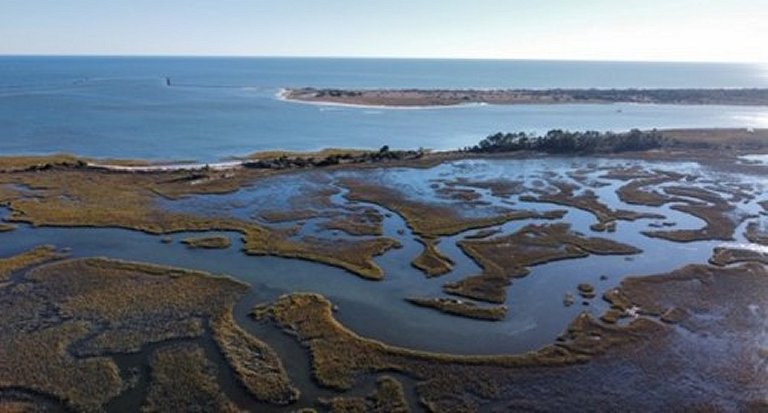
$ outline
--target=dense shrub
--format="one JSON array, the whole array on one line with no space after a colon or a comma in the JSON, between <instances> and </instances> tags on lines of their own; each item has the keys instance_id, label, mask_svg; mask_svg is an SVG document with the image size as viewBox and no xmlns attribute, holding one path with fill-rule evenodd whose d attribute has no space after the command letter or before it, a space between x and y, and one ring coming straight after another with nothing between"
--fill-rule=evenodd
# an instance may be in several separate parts
<instances>
[{"instance_id":1,"label":"dense shrub","mask_svg":"<svg viewBox=\"0 0 768 413\"><path fill-rule=\"evenodd\" d=\"M657 130L641 131L636 129L622 133L589 131L583 132L572 132L559 130L551 130L542 136L538 136L521 132L513 133L497 133L487 137L474 146L464 149L469 152L489 153L510 152L525 150L559 154L575 154L612 153L632 151L640 151L661 148L667 143L667 139Z\"/></svg>"}]
</instances>

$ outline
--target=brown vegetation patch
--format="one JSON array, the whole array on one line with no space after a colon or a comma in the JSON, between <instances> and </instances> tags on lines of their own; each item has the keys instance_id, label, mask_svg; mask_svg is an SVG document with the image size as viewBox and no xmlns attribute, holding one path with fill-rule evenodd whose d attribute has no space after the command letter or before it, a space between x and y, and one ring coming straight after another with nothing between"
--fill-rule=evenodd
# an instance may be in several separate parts
<instances>
[{"instance_id":1,"label":"brown vegetation patch","mask_svg":"<svg viewBox=\"0 0 768 413\"><path fill-rule=\"evenodd\" d=\"M420 238L416 239L424 246L423 252L412 261L412 265L416 268L422 271L429 277L435 277L449 273L452 269L454 264L453 260L441 253L437 248L437 241L433 239L425 239Z\"/></svg>"},{"instance_id":2,"label":"brown vegetation patch","mask_svg":"<svg viewBox=\"0 0 768 413\"><path fill-rule=\"evenodd\" d=\"M759 222L750 222L747 226L746 230L744 235L749 242L758 244L763 245L768 245L768 232L765 228L764 225Z\"/></svg>"},{"instance_id":3,"label":"brown vegetation patch","mask_svg":"<svg viewBox=\"0 0 768 413\"><path fill-rule=\"evenodd\" d=\"M224 395L216 380L216 373L217 367L207 359L203 349L198 346L187 344L162 348L154 353L151 360L151 382L145 404L141 411L152 412L178 412L182 411L191 412L235 412L239 411L236 405Z\"/></svg>"},{"instance_id":4,"label":"brown vegetation patch","mask_svg":"<svg viewBox=\"0 0 768 413\"><path fill-rule=\"evenodd\" d=\"M78 347L78 354L97 354L138 351L143 344L179 337L196 337L203 333L203 319L230 308L247 289L245 285L227 278L215 278L203 273L153 265L93 258L89 259L63 261L31 270L25 275L25 279L32 281L38 289L44 289L46 298L56 304L58 314L63 318L80 320L99 326L91 337L83 341Z\"/></svg>"},{"instance_id":5,"label":"brown vegetation patch","mask_svg":"<svg viewBox=\"0 0 768 413\"><path fill-rule=\"evenodd\" d=\"M2 184L0 187L0 206L6 206L9 201L23 196L23 190L19 188L9 184Z\"/></svg>"},{"instance_id":6,"label":"brown vegetation patch","mask_svg":"<svg viewBox=\"0 0 768 413\"><path fill-rule=\"evenodd\" d=\"M185 244L190 248L197 249L195 248L212 249L225 249L231 247L231 242L229 237L225 236L207 236L205 237L197 237L187 238L181 241L181 242Z\"/></svg>"},{"instance_id":7,"label":"brown vegetation patch","mask_svg":"<svg viewBox=\"0 0 768 413\"><path fill-rule=\"evenodd\" d=\"M634 179L616 190L617 195L622 202L635 205L642 205L658 207L670 202L672 198L653 190L645 190L645 188L658 186L665 183L677 181L683 178L683 175L672 172L658 171L656 175L637 179Z\"/></svg>"},{"instance_id":8,"label":"brown vegetation patch","mask_svg":"<svg viewBox=\"0 0 768 413\"><path fill-rule=\"evenodd\" d=\"M745 249L740 249L720 247L716 247L713 251L713 256L708 260L711 264L719 266L725 266L738 263L747 262L758 262L768 265L768 256L761 252Z\"/></svg>"},{"instance_id":9,"label":"brown vegetation patch","mask_svg":"<svg viewBox=\"0 0 768 413\"><path fill-rule=\"evenodd\" d=\"M466 278L458 282L446 284L443 289L449 293L495 303L503 303L506 299L506 290L513 278L526 276L529 272L527 267L557 260L585 257L591 254L603 255L616 254L636 254L642 251L634 247L602 238L587 238L570 231L570 224L561 223L549 225L529 225L510 235L484 240L461 240L458 245L484 270L482 274Z\"/></svg>"},{"instance_id":10,"label":"brown vegetation patch","mask_svg":"<svg viewBox=\"0 0 768 413\"><path fill-rule=\"evenodd\" d=\"M70 344L85 337L89 331L88 323L74 321L27 332L0 330L0 360L4 361L0 366L0 387L24 388L51 395L63 401L72 408L83 411L98 411L106 402L120 393L124 384L121 379L118 368L111 359L100 357L80 359L74 357L66 350Z\"/></svg>"},{"instance_id":11,"label":"brown vegetation patch","mask_svg":"<svg viewBox=\"0 0 768 413\"><path fill-rule=\"evenodd\" d=\"M448 314L484 320L497 321L504 319L507 311L507 307L503 305L497 306L480 306L473 302L454 298L437 298L411 297L405 299L409 302L418 306L434 309Z\"/></svg>"},{"instance_id":12,"label":"brown vegetation patch","mask_svg":"<svg viewBox=\"0 0 768 413\"><path fill-rule=\"evenodd\" d=\"M637 179L651 178L653 174L640 165L630 165L632 166L608 167L606 172L599 177L605 179L625 181L629 181Z\"/></svg>"},{"instance_id":13,"label":"brown vegetation patch","mask_svg":"<svg viewBox=\"0 0 768 413\"><path fill-rule=\"evenodd\" d=\"M40 413L46 411L45 407L32 402L18 400L0 400L0 413Z\"/></svg>"},{"instance_id":14,"label":"brown vegetation patch","mask_svg":"<svg viewBox=\"0 0 768 413\"><path fill-rule=\"evenodd\" d=\"M154 207L155 194L163 188L179 186L178 183L162 182L180 173L154 174L111 173L75 168L65 168L0 175L0 181L25 185L32 189L31 195L9 201L8 205L12 212L8 220L18 222L26 222L33 225L64 226L117 227L134 229L156 234L188 230L213 230L237 226L232 220L208 219L161 211Z\"/></svg>"},{"instance_id":15,"label":"brown vegetation patch","mask_svg":"<svg viewBox=\"0 0 768 413\"><path fill-rule=\"evenodd\" d=\"M693 147L726 149L737 150L756 150L765 149L768 130L764 129L730 128L711 128L707 129L671 129L662 131L663 135L681 144L688 145Z\"/></svg>"},{"instance_id":16,"label":"brown vegetation patch","mask_svg":"<svg viewBox=\"0 0 768 413\"><path fill-rule=\"evenodd\" d=\"M287 405L297 400L299 395L298 389L293 386L288 377L281 361L273 349L263 342L237 326L230 311L223 311L213 319L211 325L214 339L240 381L248 391L258 399L277 405Z\"/></svg>"},{"instance_id":17,"label":"brown vegetation patch","mask_svg":"<svg viewBox=\"0 0 768 413\"><path fill-rule=\"evenodd\" d=\"M44 245L14 256L6 258L0 258L0 282L6 281L13 272L38 264L64 257L66 254L59 253L54 246L48 245Z\"/></svg>"},{"instance_id":18,"label":"brown vegetation patch","mask_svg":"<svg viewBox=\"0 0 768 413\"><path fill-rule=\"evenodd\" d=\"M634 306L640 314L660 317L672 309L690 309L692 313L709 313L724 306L728 307L728 320L717 323L733 330L752 325L754 315L749 308L753 305L760 306L768 295L768 273L763 265L756 263L748 263L735 267L724 268L692 264L666 274L642 277L630 277L623 280L620 286L605 297L615 308L626 311ZM694 330L709 329L712 325L694 317L686 322L686 326ZM745 305L736 307L735 299Z\"/></svg>"},{"instance_id":19,"label":"brown vegetation patch","mask_svg":"<svg viewBox=\"0 0 768 413\"><path fill-rule=\"evenodd\" d=\"M596 294L594 286L588 283L582 283L577 286L577 289L580 295L584 298L594 298Z\"/></svg>"},{"instance_id":20,"label":"brown vegetation patch","mask_svg":"<svg viewBox=\"0 0 768 413\"><path fill-rule=\"evenodd\" d=\"M497 215L485 217L464 217L456 209L449 206L434 204L411 200L397 189L353 179L342 179L341 184L350 190L346 197L351 200L375 203L396 212L402 216L415 234L425 237L434 237L454 235L470 229L481 228L501 224L511 220L534 219L558 219L564 215L564 211L552 211L541 213L535 211L501 210Z\"/></svg>"},{"instance_id":21,"label":"brown vegetation patch","mask_svg":"<svg viewBox=\"0 0 768 413\"><path fill-rule=\"evenodd\" d=\"M248 155L243 159L258 160L266 160L283 158L283 157L291 159L321 159L333 156L347 155L358 156L372 152L369 150L362 150L339 148L327 148L322 150L313 152L291 151L281 151L277 150L256 152Z\"/></svg>"},{"instance_id":22,"label":"brown vegetation patch","mask_svg":"<svg viewBox=\"0 0 768 413\"><path fill-rule=\"evenodd\" d=\"M614 307L604 318L607 323L597 322L585 313L577 317L555 344L534 352L516 355L484 356L457 356L404 349L359 336L345 328L333 318L332 304L316 294L294 294L281 297L272 305L256 309L257 316L270 318L301 341L310 351L315 379L322 385L339 389L351 389L361 376L389 371L401 373L414 379L420 402L429 411L565 411L577 406L586 410L599 410L607 407L611 410L694 410L704 405L720 410L747 411L766 395L768 376L761 367L765 362L764 329L768 292L768 268L757 263L731 268L691 265L667 274L625 278L620 287L606 295ZM655 387L653 399L639 390L664 380L684 385ZM612 324L624 317L632 319L625 325ZM594 394L595 386L608 389L608 393ZM681 324L684 330L668 324ZM645 315L659 319L654 322Z\"/></svg>"},{"instance_id":23,"label":"brown vegetation patch","mask_svg":"<svg viewBox=\"0 0 768 413\"><path fill-rule=\"evenodd\" d=\"M454 180L446 182L446 185L451 186L462 186L466 187L490 190L492 196L503 198L508 198L514 195L522 194L526 189L523 181L506 179L480 180L471 180L463 177L459 177Z\"/></svg>"},{"instance_id":24,"label":"brown vegetation patch","mask_svg":"<svg viewBox=\"0 0 768 413\"><path fill-rule=\"evenodd\" d=\"M482 229L472 234L470 234L464 237L466 239L480 239L487 238L494 235L498 234L502 232L502 228L493 228L489 229Z\"/></svg>"},{"instance_id":25,"label":"brown vegetation patch","mask_svg":"<svg viewBox=\"0 0 768 413\"><path fill-rule=\"evenodd\" d=\"M56 154L45 156L26 156L0 157L0 172L10 172L34 169L34 170L51 168L55 166L84 166L86 162L72 155L66 154Z\"/></svg>"},{"instance_id":26,"label":"brown vegetation patch","mask_svg":"<svg viewBox=\"0 0 768 413\"><path fill-rule=\"evenodd\" d=\"M329 230L340 230L352 235L359 235L380 236L383 232L382 224L384 218L375 207L363 206L337 205L332 202L331 197L341 192L338 188L330 186L305 185L301 189L299 194L291 197L288 201L288 207L280 210L269 210L260 212L259 216L266 221L272 223L279 223L299 221L319 218L326 219L320 223L320 227Z\"/></svg>"},{"instance_id":27,"label":"brown vegetation patch","mask_svg":"<svg viewBox=\"0 0 768 413\"><path fill-rule=\"evenodd\" d=\"M685 203L671 206L671 208L697 217L705 221L706 225L699 229L682 229L666 231L647 231L641 232L646 236L665 239L678 242L688 242L706 240L718 240L729 241L733 240L733 235L740 222L749 217L744 215L734 217L735 207L716 193L702 188L677 186L664 188L664 192L679 197L693 198L700 201L690 201L684 198L674 200Z\"/></svg>"},{"instance_id":28,"label":"brown vegetation patch","mask_svg":"<svg viewBox=\"0 0 768 413\"><path fill-rule=\"evenodd\" d=\"M258 175L240 169L231 177L219 176L220 172L203 172L212 175L202 184L192 185L186 178L190 172L176 171L142 173L98 171L84 167L56 167L38 171L25 170L21 172L0 174L0 183L22 184L32 189L32 195L6 201L12 212L8 220L44 226L115 227L138 230L154 234L188 231L236 231L244 234L246 252L257 255L272 255L317 261L338 266L368 278L381 278L381 270L373 264L372 257L385 251L397 243L392 240L382 239L360 241L357 246L350 244L335 244L331 241L308 237L295 241L279 230L266 228L247 221L224 217L208 217L166 211L154 206L157 194L174 197L195 193L208 194L235 190Z\"/></svg>"},{"instance_id":29,"label":"brown vegetation patch","mask_svg":"<svg viewBox=\"0 0 768 413\"><path fill-rule=\"evenodd\" d=\"M383 278L384 272L375 262L373 258L380 255L393 248L398 248L401 244L396 240L389 238L382 238L359 240L336 239L332 240L307 236L298 241L289 240L285 237L276 236L272 234L260 232L246 234L245 239L245 253L253 255L276 255L311 260L345 269L366 279L379 280ZM272 252L279 251L279 255Z\"/></svg>"},{"instance_id":30,"label":"brown vegetation patch","mask_svg":"<svg viewBox=\"0 0 768 413\"><path fill-rule=\"evenodd\" d=\"M596 189L611 185L609 183L597 180L591 178L585 174L586 172L580 173L583 171L576 171L572 172L565 172L568 177L584 187L594 188Z\"/></svg>"},{"instance_id":31,"label":"brown vegetation patch","mask_svg":"<svg viewBox=\"0 0 768 413\"><path fill-rule=\"evenodd\" d=\"M332 210L335 206L329 197L339 193L339 189L331 186L326 186L322 187L316 185L308 184L302 186L298 194L290 197L287 201L287 207L281 209L261 211L259 214L261 218L270 223L278 223L305 220L313 218L328 217L335 216L338 212Z\"/></svg>"},{"instance_id":32,"label":"brown vegetation patch","mask_svg":"<svg viewBox=\"0 0 768 413\"><path fill-rule=\"evenodd\" d=\"M375 208L362 206L350 207L345 208L345 213L336 216L320 224L320 227L330 230L341 230L351 235L364 236L379 236L383 234L383 222L384 218L380 212Z\"/></svg>"},{"instance_id":33,"label":"brown vegetation patch","mask_svg":"<svg viewBox=\"0 0 768 413\"><path fill-rule=\"evenodd\" d=\"M260 318L268 317L292 334L296 335L311 352L314 376L321 385L339 389L350 389L360 375L388 371L400 372L416 379L418 383L416 389L423 405L430 411L476 411L481 405L507 397L508 391L518 385L527 375L540 368L544 369L584 362L611 349L617 349L635 345L642 337L657 335L663 331L662 326L646 320L637 320L626 327L607 326L595 321L585 314L577 318L557 343L537 351L518 355L492 356L458 356L411 350L392 346L356 335L337 322L332 316L332 304L321 296L314 294L293 294L282 297L270 306L256 308L255 315ZM552 370L555 374L563 370Z\"/></svg>"},{"instance_id":34,"label":"brown vegetation patch","mask_svg":"<svg viewBox=\"0 0 768 413\"><path fill-rule=\"evenodd\" d=\"M624 103L686 104L693 105L703 104L748 105L764 106L768 101L768 90L764 89L498 89L494 90L462 89L328 89L307 87L287 89L282 95L289 100L343 104L404 107L413 106L445 106L472 103L482 103L506 105L525 104L573 104L586 103L591 104Z\"/></svg>"},{"instance_id":35,"label":"brown vegetation patch","mask_svg":"<svg viewBox=\"0 0 768 413\"><path fill-rule=\"evenodd\" d=\"M13 360L13 363L0 363L0 387L23 388L49 395L77 410L93 411L101 409L106 402L120 393L125 387L116 366L108 354L139 351L145 344L172 339L195 337L205 334L207 320L219 345L242 381L255 397L271 402L285 400L284 394L277 398L275 390L282 384L287 395L295 393L279 361L265 344L235 328L231 323L231 312L235 302L247 291L247 286L228 278L212 277L205 273L139 263L94 258L54 262L25 272L20 279L0 290L0 360ZM247 386L258 377L258 388Z\"/></svg>"},{"instance_id":36,"label":"brown vegetation patch","mask_svg":"<svg viewBox=\"0 0 768 413\"><path fill-rule=\"evenodd\" d=\"M724 182L719 182L715 184L705 186L704 189L727 194L730 195L730 199L727 200L732 203L746 203L755 199L754 189L751 184L744 183Z\"/></svg>"},{"instance_id":37,"label":"brown vegetation patch","mask_svg":"<svg viewBox=\"0 0 768 413\"><path fill-rule=\"evenodd\" d=\"M280 223L300 221L304 221L309 219L329 217L335 214L331 211L320 211L312 209L291 209L289 210L273 210L261 212L259 215L260 218L268 223Z\"/></svg>"},{"instance_id":38,"label":"brown vegetation patch","mask_svg":"<svg viewBox=\"0 0 768 413\"><path fill-rule=\"evenodd\" d=\"M567 206L583 210L594 215L598 222L591 228L596 231L603 231L607 229L617 220L635 221L634 220L647 218L654 219L661 219L666 218L662 215L623 210L615 210L600 202L598 197L592 190L587 190L578 195L574 194L578 187L565 182L556 181L551 183L559 192L553 193L542 194L537 197L529 196L521 197L521 200L532 202L541 202Z\"/></svg>"},{"instance_id":39,"label":"brown vegetation patch","mask_svg":"<svg viewBox=\"0 0 768 413\"><path fill-rule=\"evenodd\" d=\"M450 200L466 202L476 202L483 198L481 194L472 189L464 188L459 188L447 186L440 188L436 189L435 192L439 198Z\"/></svg>"},{"instance_id":40,"label":"brown vegetation patch","mask_svg":"<svg viewBox=\"0 0 768 413\"><path fill-rule=\"evenodd\" d=\"M322 404L326 406L331 413L408 413L411 411L407 402L402 384L396 379L389 376L381 376L376 383L376 389L370 394L365 397L347 397L339 396L327 400L323 400Z\"/></svg>"},{"instance_id":41,"label":"brown vegetation patch","mask_svg":"<svg viewBox=\"0 0 768 413\"><path fill-rule=\"evenodd\" d=\"M620 318L628 317L624 311L613 308L611 308L601 315L600 320L604 322L609 324L613 324L617 323Z\"/></svg>"}]
</instances>

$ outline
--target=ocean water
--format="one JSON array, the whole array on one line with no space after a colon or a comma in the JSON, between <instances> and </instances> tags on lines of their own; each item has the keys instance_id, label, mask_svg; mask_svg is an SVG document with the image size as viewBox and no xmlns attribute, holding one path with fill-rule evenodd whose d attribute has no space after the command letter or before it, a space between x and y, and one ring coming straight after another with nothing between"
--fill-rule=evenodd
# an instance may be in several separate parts
<instances>
[{"instance_id":1,"label":"ocean water","mask_svg":"<svg viewBox=\"0 0 768 413\"><path fill-rule=\"evenodd\" d=\"M469 145L496 131L522 131L539 132L554 128L610 130L637 128L716 127L768 127L768 107L630 105L573 105L477 106L419 109L356 108L302 104L282 101L275 97L282 87L412 88L665 88L768 87L768 67L757 65L646 63L369 59L236 58L0 57L0 155L67 152L86 156L211 161L268 149L314 150L329 147L377 148L383 145L400 148L452 149ZM171 78L172 86L166 86L165 77Z\"/></svg>"}]
</instances>

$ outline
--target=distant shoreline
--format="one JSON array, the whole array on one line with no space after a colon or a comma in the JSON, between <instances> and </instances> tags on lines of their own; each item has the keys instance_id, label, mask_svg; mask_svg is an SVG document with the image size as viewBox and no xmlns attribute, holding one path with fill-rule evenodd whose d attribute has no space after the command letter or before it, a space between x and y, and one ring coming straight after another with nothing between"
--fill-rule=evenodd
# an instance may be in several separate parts
<instances>
[{"instance_id":1,"label":"distant shoreline","mask_svg":"<svg viewBox=\"0 0 768 413\"><path fill-rule=\"evenodd\" d=\"M392 108L405 109L459 107L471 105L530 105L553 104L605 104L622 103L645 104L692 105L768 106L768 89L763 88L747 89L600 89L502 89L495 90L475 89L335 89L306 87L308 88L283 88L278 93L278 99L313 104L368 108Z\"/></svg>"},{"instance_id":2,"label":"distant shoreline","mask_svg":"<svg viewBox=\"0 0 768 413\"><path fill-rule=\"evenodd\" d=\"M317 99L304 99L293 95L293 91L302 89L281 88L275 95L278 100L285 101L292 103L296 103L319 106L364 109L384 109L415 110L442 109L450 109L471 107L484 106L488 103L480 102L459 103L451 105L396 105L378 104L356 103L348 103L336 101L329 101Z\"/></svg>"}]
</instances>

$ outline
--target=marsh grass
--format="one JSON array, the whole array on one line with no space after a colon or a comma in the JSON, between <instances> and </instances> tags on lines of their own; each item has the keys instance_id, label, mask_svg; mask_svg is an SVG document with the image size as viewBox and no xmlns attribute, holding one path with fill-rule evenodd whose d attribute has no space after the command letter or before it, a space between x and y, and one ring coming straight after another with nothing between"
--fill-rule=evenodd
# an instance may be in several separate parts
<instances>
[{"instance_id":1,"label":"marsh grass","mask_svg":"<svg viewBox=\"0 0 768 413\"><path fill-rule=\"evenodd\" d=\"M588 361L606 351L635 346L644 337L660 333L664 327L644 319L637 320L624 327L603 325L584 313L575 320L557 343L537 351L515 355L491 356L461 356L426 352L396 347L356 335L333 318L332 303L317 294L292 294L283 296L270 305L256 308L253 315L258 318L269 318L301 341L311 352L314 377L321 385L341 390L350 389L361 375L382 372L394 371L413 377L417 382L416 390L423 405L430 411L477 411L480 406L492 400L503 399L505 391L522 377L515 373L540 368L564 367ZM361 406L358 400L353 406Z\"/></svg>"},{"instance_id":2,"label":"marsh grass","mask_svg":"<svg viewBox=\"0 0 768 413\"><path fill-rule=\"evenodd\" d=\"M54 166L73 166L84 165L85 160L69 154L54 154L56 155L38 156L26 156L0 157L0 172L8 172L21 171L31 169L37 169L50 168Z\"/></svg>"},{"instance_id":3,"label":"marsh grass","mask_svg":"<svg viewBox=\"0 0 768 413\"><path fill-rule=\"evenodd\" d=\"M16 225L4 223L0 223L0 232L9 232L14 230L18 227Z\"/></svg>"},{"instance_id":4,"label":"marsh grass","mask_svg":"<svg viewBox=\"0 0 768 413\"><path fill-rule=\"evenodd\" d=\"M0 258L0 282L7 281L9 277L13 272L38 264L57 259L65 257L65 254L59 253L55 247L50 245L44 245L14 256L5 258Z\"/></svg>"},{"instance_id":5,"label":"marsh grass","mask_svg":"<svg viewBox=\"0 0 768 413\"><path fill-rule=\"evenodd\" d=\"M429 277L435 277L449 273L453 268L454 263L451 258L442 254L437 248L437 240L430 239L416 238L424 247L420 255L419 255L410 263L416 268L422 271Z\"/></svg>"},{"instance_id":6,"label":"marsh grass","mask_svg":"<svg viewBox=\"0 0 768 413\"><path fill-rule=\"evenodd\" d=\"M241 383L254 397L265 402L278 405L287 405L297 400L300 392L293 385L288 377L281 361L275 352L265 343L241 329L235 322L229 309L215 316L211 324L214 339Z\"/></svg>"},{"instance_id":7,"label":"marsh grass","mask_svg":"<svg viewBox=\"0 0 768 413\"><path fill-rule=\"evenodd\" d=\"M152 355L150 363L151 373L151 379L146 401L142 408L143 412L235 412L240 411L235 404L224 395L217 382L216 376L217 366L207 359L202 347L190 344L183 344L160 348Z\"/></svg>"},{"instance_id":8,"label":"marsh grass","mask_svg":"<svg viewBox=\"0 0 768 413\"><path fill-rule=\"evenodd\" d=\"M433 238L454 235L470 229L483 228L504 223L513 220L536 219L558 219L564 215L564 211L550 211L542 213L524 210L508 210L500 211L496 215L481 217L471 217L463 216L454 208L449 206L412 200L396 189L385 186L356 179L342 179L339 183L350 191L346 196L349 200L368 202L380 205L401 215L415 234L427 238Z\"/></svg>"},{"instance_id":9,"label":"marsh grass","mask_svg":"<svg viewBox=\"0 0 768 413\"><path fill-rule=\"evenodd\" d=\"M316 261L340 267L365 278L380 279L384 273L373 261L373 257L397 245L395 240L381 238L356 242L336 241L312 237L294 240L280 231L260 226L253 222L219 216L209 217L167 211L159 208L155 202L159 194L174 197L196 193L205 194L232 191L255 178L246 171L237 171L232 179L214 178L222 181L221 185L208 181L203 185L192 185L183 179L188 172L178 171L146 173L110 172L78 167L56 167L51 169L0 174L0 184L21 184L30 188L31 194L5 201L11 210L10 221L27 223L38 226L81 227L113 227L131 229L154 234L193 231L234 231L243 233L246 253L257 255L271 255ZM323 200L330 196L326 191L321 191Z\"/></svg>"},{"instance_id":10,"label":"marsh grass","mask_svg":"<svg viewBox=\"0 0 768 413\"><path fill-rule=\"evenodd\" d=\"M190 248L195 249L199 248L208 249L225 249L231 247L231 242L229 237L221 235L223 236L214 236L194 237L183 239L181 242L186 245Z\"/></svg>"},{"instance_id":11,"label":"marsh grass","mask_svg":"<svg viewBox=\"0 0 768 413\"><path fill-rule=\"evenodd\" d=\"M715 266L692 264L668 273L644 277L628 277L623 280L618 288L605 298L617 309L623 311L633 308L641 314L658 317L667 322L682 324L687 329L698 334L713 334L717 336L727 336L739 343L752 347L758 345L753 336L755 325L755 309L764 307L768 294L768 270L764 264L749 262L725 268Z\"/></svg>"},{"instance_id":12,"label":"marsh grass","mask_svg":"<svg viewBox=\"0 0 768 413\"><path fill-rule=\"evenodd\" d=\"M247 389L257 398L271 403L284 404L296 395L279 359L266 344L239 329L232 319L232 307L248 289L247 285L226 277L214 277L206 273L148 264L96 258L59 261L32 268L13 283L0 290L0 360L13 360L8 363L0 363L0 387L25 388L48 395L79 411L100 411L105 403L122 392L126 385L109 354L137 352L146 344L202 336L208 324L223 354ZM186 372L178 387L163 383L164 389L175 388L182 393L167 394L170 400L187 398L190 386L205 386L202 380L203 368ZM29 265L30 259L10 259L25 267ZM46 257L53 249L43 249ZM169 406L156 404L157 409ZM195 383L187 381L191 376Z\"/></svg>"},{"instance_id":13,"label":"marsh grass","mask_svg":"<svg viewBox=\"0 0 768 413\"><path fill-rule=\"evenodd\" d=\"M727 266L733 264L745 262L756 262L768 265L768 256L761 252L757 251L741 249L735 249L723 247L717 247L713 249L713 254L709 261L711 264L719 266Z\"/></svg>"},{"instance_id":14,"label":"marsh grass","mask_svg":"<svg viewBox=\"0 0 768 413\"><path fill-rule=\"evenodd\" d=\"M273 255L310 260L342 268L366 279L379 280L383 278L385 272L374 262L373 258L401 245L398 241L390 238L381 238L358 240L335 239L333 240L307 236L298 241L289 240L285 237L276 237L264 232L249 233L244 237L246 254L259 255Z\"/></svg>"},{"instance_id":15,"label":"marsh grass","mask_svg":"<svg viewBox=\"0 0 768 413\"><path fill-rule=\"evenodd\" d=\"M458 243L461 249L483 269L482 274L466 278L457 282L445 284L444 290L449 293L494 303L503 303L506 299L506 291L513 278L526 276L529 272L528 267L554 261L584 257L590 254L603 255L623 255L636 254L642 251L634 247L603 238L588 238L572 232L568 223L559 223L548 225L530 224L509 235L479 240L463 240Z\"/></svg>"},{"instance_id":16,"label":"marsh grass","mask_svg":"<svg viewBox=\"0 0 768 413\"><path fill-rule=\"evenodd\" d=\"M609 228L616 220L634 221L638 219L662 219L666 217L658 214L644 213L619 209L613 209L601 202L596 194L591 190L586 190L576 196L575 190L580 189L575 185L569 183L557 181L550 182L550 183L559 191L556 193L547 193L537 196L523 196L519 199L530 202L538 202L549 203L571 207L583 210L592 214L596 217L597 221L591 228L595 231L604 231Z\"/></svg>"},{"instance_id":17,"label":"marsh grass","mask_svg":"<svg viewBox=\"0 0 768 413\"><path fill-rule=\"evenodd\" d=\"M375 391L364 397L354 397L338 396L330 399L322 400L321 403L332 413L409 413L411 410L407 403L403 386L397 379L389 376L382 376L377 380Z\"/></svg>"},{"instance_id":18,"label":"marsh grass","mask_svg":"<svg viewBox=\"0 0 768 413\"><path fill-rule=\"evenodd\" d=\"M321 227L328 230L341 230L351 235L360 236L381 236L383 233L383 225L384 217L374 208L362 206L350 207L345 208L345 214L337 215L319 225Z\"/></svg>"},{"instance_id":19,"label":"marsh grass","mask_svg":"<svg viewBox=\"0 0 768 413\"><path fill-rule=\"evenodd\" d=\"M0 375L0 387L25 388L50 395L62 401L70 407L80 411L99 411L102 405L122 391L124 385L116 365L111 359L101 357L78 359L68 353L67 348L70 344L86 336L91 327L87 322L71 321L54 326L28 332L2 331L0 338Z\"/></svg>"},{"instance_id":20,"label":"marsh grass","mask_svg":"<svg viewBox=\"0 0 768 413\"><path fill-rule=\"evenodd\" d=\"M681 198L675 198L675 202L683 202L671 206L672 209L692 215L703 220L707 223L703 228L695 229L662 230L656 231L647 231L641 232L646 236L680 242L689 242L707 240L714 240L731 241L738 224L750 216L744 215L734 216L735 207L716 192L696 187L675 186L663 188L665 193ZM693 201L688 198L693 198Z\"/></svg>"},{"instance_id":21,"label":"marsh grass","mask_svg":"<svg viewBox=\"0 0 768 413\"><path fill-rule=\"evenodd\" d=\"M21 400L0 400L0 412L5 413L38 413L44 411L45 407L39 405L34 402Z\"/></svg>"},{"instance_id":22,"label":"marsh grass","mask_svg":"<svg viewBox=\"0 0 768 413\"><path fill-rule=\"evenodd\" d=\"M281 158L283 157L291 159L308 159L310 158L321 159L334 156L341 156L345 155L358 156L373 152L369 150L363 150L339 148L327 148L320 151L309 152L293 151L267 151L257 152L247 155L244 159L257 160L265 160Z\"/></svg>"},{"instance_id":23,"label":"marsh grass","mask_svg":"<svg viewBox=\"0 0 768 413\"><path fill-rule=\"evenodd\" d=\"M477 180L472 180L462 177L457 178L446 182L445 184L450 187L466 187L480 189L490 190L493 197L508 198L514 195L520 195L526 191L525 184L524 182L519 180L505 179Z\"/></svg>"},{"instance_id":24,"label":"marsh grass","mask_svg":"<svg viewBox=\"0 0 768 413\"><path fill-rule=\"evenodd\" d=\"M747 226L746 230L744 234L745 238L750 242L762 245L768 245L768 232L763 225L757 222L750 222Z\"/></svg>"},{"instance_id":25,"label":"marsh grass","mask_svg":"<svg viewBox=\"0 0 768 413\"><path fill-rule=\"evenodd\" d=\"M409 302L415 305L423 307L430 308L449 314L465 317L491 321L498 321L505 318L507 311L507 306L502 305L498 306L480 306L475 303L463 300L452 298L437 298L411 297L405 299Z\"/></svg>"},{"instance_id":26,"label":"marsh grass","mask_svg":"<svg viewBox=\"0 0 768 413\"><path fill-rule=\"evenodd\" d=\"M466 203L481 202L482 194L481 194L473 189L467 188L462 188L447 186L441 188L435 189L435 194L440 198L448 200L466 202Z\"/></svg>"},{"instance_id":27,"label":"marsh grass","mask_svg":"<svg viewBox=\"0 0 768 413\"><path fill-rule=\"evenodd\" d=\"M482 239L487 238L494 235L500 234L503 230L500 228L492 228L488 229L481 229L474 233L465 236L464 239L470 239L468 240L477 239Z\"/></svg>"},{"instance_id":28,"label":"marsh grass","mask_svg":"<svg viewBox=\"0 0 768 413\"><path fill-rule=\"evenodd\" d=\"M766 136L768 136L768 129L726 128L711 129L671 129L662 131L664 136L673 140L679 144L710 149L718 149L721 155L725 152L732 150L756 150L765 149L766 145Z\"/></svg>"},{"instance_id":29,"label":"marsh grass","mask_svg":"<svg viewBox=\"0 0 768 413\"><path fill-rule=\"evenodd\" d=\"M654 207L659 207L671 201L671 197L653 190L645 190L649 187L652 188L670 182L678 181L685 176L673 172L657 171L657 175L632 180L618 188L616 192L620 200L628 204L649 206Z\"/></svg>"},{"instance_id":30,"label":"marsh grass","mask_svg":"<svg viewBox=\"0 0 768 413\"><path fill-rule=\"evenodd\" d=\"M213 278L204 273L138 263L93 258L89 259L63 261L34 269L26 274L26 279L33 281L57 307L58 311L64 318L82 320L102 327L76 347L80 354L96 354L137 351L144 343L153 342L182 337L196 337L203 334L203 320L224 308L228 308L248 289L245 285L228 278Z\"/></svg>"}]
</instances>

